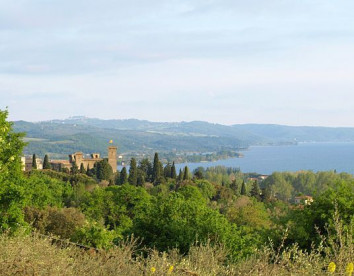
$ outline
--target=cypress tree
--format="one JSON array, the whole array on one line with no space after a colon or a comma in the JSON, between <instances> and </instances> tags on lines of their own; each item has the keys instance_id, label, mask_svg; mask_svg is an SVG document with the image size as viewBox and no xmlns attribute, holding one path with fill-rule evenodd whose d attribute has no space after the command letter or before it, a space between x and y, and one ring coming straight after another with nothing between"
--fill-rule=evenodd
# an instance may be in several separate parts
<instances>
[{"instance_id":1,"label":"cypress tree","mask_svg":"<svg viewBox=\"0 0 354 276\"><path fill-rule=\"evenodd\" d=\"M127 181L127 171L126 167L123 167L120 173L120 183L121 185L126 183Z\"/></svg>"},{"instance_id":2,"label":"cypress tree","mask_svg":"<svg viewBox=\"0 0 354 276\"><path fill-rule=\"evenodd\" d=\"M247 194L245 181L242 182L241 191L241 195L246 195Z\"/></svg>"},{"instance_id":3,"label":"cypress tree","mask_svg":"<svg viewBox=\"0 0 354 276\"><path fill-rule=\"evenodd\" d=\"M82 174L86 174L86 171L84 167L83 163L81 163L80 168L80 173Z\"/></svg>"},{"instance_id":4,"label":"cypress tree","mask_svg":"<svg viewBox=\"0 0 354 276\"><path fill-rule=\"evenodd\" d=\"M170 174L172 179L176 179L177 177L175 163L174 161L171 167L171 174Z\"/></svg>"},{"instance_id":5,"label":"cypress tree","mask_svg":"<svg viewBox=\"0 0 354 276\"><path fill-rule=\"evenodd\" d=\"M71 169L71 173L73 174L77 174L79 171L78 167L75 161L72 165Z\"/></svg>"},{"instance_id":6,"label":"cypress tree","mask_svg":"<svg viewBox=\"0 0 354 276\"><path fill-rule=\"evenodd\" d=\"M186 165L184 169L183 180L188 180L189 178L189 169Z\"/></svg>"},{"instance_id":7,"label":"cypress tree","mask_svg":"<svg viewBox=\"0 0 354 276\"><path fill-rule=\"evenodd\" d=\"M261 199L261 194L260 196L261 192L258 184L258 181L257 180L253 182L252 188L250 192L250 194L251 196L256 198L259 202Z\"/></svg>"},{"instance_id":8,"label":"cypress tree","mask_svg":"<svg viewBox=\"0 0 354 276\"><path fill-rule=\"evenodd\" d=\"M102 180L111 180L113 175L113 171L111 166L109 164L107 159L103 159L103 160L96 163L96 175L97 179Z\"/></svg>"},{"instance_id":9,"label":"cypress tree","mask_svg":"<svg viewBox=\"0 0 354 276\"><path fill-rule=\"evenodd\" d=\"M153 166L152 181L154 182L158 181L161 175L160 167L159 156L158 158L158 153L155 153L154 158Z\"/></svg>"},{"instance_id":10,"label":"cypress tree","mask_svg":"<svg viewBox=\"0 0 354 276\"><path fill-rule=\"evenodd\" d=\"M179 170L178 181L182 181L183 179L183 173L181 169Z\"/></svg>"},{"instance_id":11,"label":"cypress tree","mask_svg":"<svg viewBox=\"0 0 354 276\"><path fill-rule=\"evenodd\" d=\"M136 186L137 184L137 166L135 158L131 158L130 165L128 181L130 184Z\"/></svg>"},{"instance_id":12,"label":"cypress tree","mask_svg":"<svg viewBox=\"0 0 354 276\"><path fill-rule=\"evenodd\" d=\"M111 165L109 164L107 159L104 159L103 162L103 166L104 178L102 179L110 181L110 183L112 183L113 175L113 170Z\"/></svg>"},{"instance_id":13,"label":"cypress tree","mask_svg":"<svg viewBox=\"0 0 354 276\"><path fill-rule=\"evenodd\" d=\"M143 186L145 182L145 178L143 173L141 172L138 173L137 182L137 186Z\"/></svg>"},{"instance_id":14,"label":"cypress tree","mask_svg":"<svg viewBox=\"0 0 354 276\"><path fill-rule=\"evenodd\" d=\"M102 164L101 162L97 162L96 164L95 162L95 166L94 164L96 178L99 180L102 180L104 176L103 167L101 164Z\"/></svg>"},{"instance_id":15,"label":"cypress tree","mask_svg":"<svg viewBox=\"0 0 354 276\"><path fill-rule=\"evenodd\" d=\"M204 173L205 171L203 167L199 167L195 169L194 172L194 178L197 179L204 179Z\"/></svg>"},{"instance_id":16,"label":"cypress tree","mask_svg":"<svg viewBox=\"0 0 354 276\"><path fill-rule=\"evenodd\" d=\"M120 173L118 169L114 175L114 181L115 185L120 185Z\"/></svg>"},{"instance_id":17,"label":"cypress tree","mask_svg":"<svg viewBox=\"0 0 354 276\"><path fill-rule=\"evenodd\" d=\"M164 167L162 163L163 162L159 162L159 167L160 175L159 180L161 180L161 178L164 178Z\"/></svg>"},{"instance_id":18,"label":"cypress tree","mask_svg":"<svg viewBox=\"0 0 354 276\"><path fill-rule=\"evenodd\" d=\"M151 182L152 180L152 165L150 161L146 158L144 158L139 162L138 171L140 171L143 175L145 180Z\"/></svg>"},{"instance_id":19,"label":"cypress tree","mask_svg":"<svg viewBox=\"0 0 354 276\"><path fill-rule=\"evenodd\" d=\"M168 162L164 169L164 174L165 178L171 178L171 164Z\"/></svg>"},{"instance_id":20,"label":"cypress tree","mask_svg":"<svg viewBox=\"0 0 354 276\"><path fill-rule=\"evenodd\" d=\"M37 169L36 154L33 154L32 161L32 169Z\"/></svg>"},{"instance_id":21,"label":"cypress tree","mask_svg":"<svg viewBox=\"0 0 354 276\"><path fill-rule=\"evenodd\" d=\"M43 169L51 169L51 167L49 161L48 155L46 154L43 161Z\"/></svg>"},{"instance_id":22,"label":"cypress tree","mask_svg":"<svg viewBox=\"0 0 354 276\"><path fill-rule=\"evenodd\" d=\"M86 172L86 175L92 177L93 175L93 174L89 166L89 164L88 164Z\"/></svg>"}]
</instances>

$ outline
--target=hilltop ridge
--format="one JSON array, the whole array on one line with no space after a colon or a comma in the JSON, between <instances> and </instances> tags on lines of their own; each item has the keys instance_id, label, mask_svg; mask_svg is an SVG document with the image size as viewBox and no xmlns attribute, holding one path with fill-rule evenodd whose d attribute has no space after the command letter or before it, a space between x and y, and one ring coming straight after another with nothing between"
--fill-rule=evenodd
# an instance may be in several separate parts
<instances>
[{"instance_id":1,"label":"hilltop ridge","mask_svg":"<svg viewBox=\"0 0 354 276\"><path fill-rule=\"evenodd\" d=\"M54 120L37 122L15 121L14 126L15 131L26 132L28 144L24 152L30 154L34 152L40 155L50 153L55 156L63 156L76 151L81 151L86 153L95 152L103 153L109 140L113 139L119 147L120 154L142 154L149 155L156 151L162 152L187 153L185 152L202 153L224 151L234 151L254 145L270 145L293 144L300 142L341 142L354 141L354 128L333 128L329 127L291 126L268 124L238 124L229 126L201 121L181 122L151 122L146 120L130 119L116 119L106 120L81 116L77 116L62 120L58 119Z\"/></svg>"}]
</instances>

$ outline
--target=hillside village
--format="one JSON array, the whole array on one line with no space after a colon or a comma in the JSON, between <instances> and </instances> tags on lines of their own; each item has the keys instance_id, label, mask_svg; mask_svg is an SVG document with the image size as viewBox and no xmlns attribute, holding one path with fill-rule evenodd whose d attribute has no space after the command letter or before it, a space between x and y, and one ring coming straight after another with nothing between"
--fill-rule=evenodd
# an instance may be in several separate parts
<instances>
[{"instance_id":1,"label":"hillside village","mask_svg":"<svg viewBox=\"0 0 354 276\"><path fill-rule=\"evenodd\" d=\"M114 174L117 173L117 147L110 144L107 148L107 158L102 158L99 153L93 153L89 155L85 155L81 152L76 152L69 155L67 160L59 160L53 159L48 161L50 165L50 169L60 172L71 172L74 165L81 170L86 172L95 167L96 164L101 161L106 160L111 167ZM36 170L42 170L44 161L42 159L35 157L35 160L30 156L26 157L21 157L22 166L22 170L27 172L32 170L34 165ZM310 196L301 194L288 200L299 206L309 205L313 202L313 198ZM250 173L246 179L246 184L248 182L250 186L254 185L251 183L261 183L268 178L268 175ZM264 191L260 190L260 196L263 196ZM273 195L276 197L276 194Z\"/></svg>"},{"instance_id":2,"label":"hillside village","mask_svg":"<svg viewBox=\"0 0 354 276\"><path fill-rule=\"evenodd\" d=\"M75 152L77 153L70 154L68 160L49 160L50 168L57 171L70 171L75 163L78 168L83 167L86 171L93 168L96 163L103 160L99 153L93 153L89 156L85 156L82 152ZM36 169L43 170L43 162L40 158L36 158L36 156L34 161L33 157L21 157L22 167L23 171L31 171L35 167ZM114 174L117 170L117 147L110 145L108 148L108 155L107 160L112 169Z\"/></svg>"}]
</instances>

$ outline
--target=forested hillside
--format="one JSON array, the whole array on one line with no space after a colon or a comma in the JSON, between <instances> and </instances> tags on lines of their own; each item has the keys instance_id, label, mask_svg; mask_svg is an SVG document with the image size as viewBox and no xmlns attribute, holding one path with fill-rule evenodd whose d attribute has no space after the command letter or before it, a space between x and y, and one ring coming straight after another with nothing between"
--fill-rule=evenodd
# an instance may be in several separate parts
<instances>
[{"instance_id":1,"label":"forested hillside","mask_svg":"<svg viewBox=\"0 0 354 276\"><path fill-rule=\"evenodd\" d=\"M119 147L119 152L128 156L151 156L157 151L163 156L168 156L171 152L174 158L181 154L197 153L198 154L213 153L221 158L228 152L227 156L235 156L234 152L252 145L266 145L295 144L299 142L354 141L354 128L297 127L270 125L238 125L228 126L197 121L191 122L169 123L159 123L132 119L126 120L104 120L81 117L75 117L64 120L56 120L33 123L22 121L15 122L14 129L20 132L25 132L28 144L25 149L25 154L36 154L42 157L47 153L53 158L59 157L63 158L76 151L87 153L98 152L105 155L107 143L112 138Z\"/></svg>"},{"instance_id":2,"label":"forested hillside","mask_svg":"<svg viewBox=\"0 0 354 276\"><path fill-rule=\"evenodd\" d=\"M116 173L103 162L88 171L83 168L74 168L69 172L58 172L51 170L34 170L24 173L21 169L20 157L24 146L23 135L14 132L11 123L7 122L7 112L0 111L0 274L6 275L21 274L44 274L74 275L79 272L85 275L200 275L319 275L327 272L351 275L353 269L354 177L346 173L322 172L274 173L262 182L254 181L256 175L244 174L237 169L220 167L191 171L186 167L177 173L174 164L163 165L155 152L153 163L146 158L138 162L132 157L129 171L124 168ZM302 194L313 195L313 203L294 204L294 196Z\"/></svg>"},{"instance_id":3,"label":"forested hillside","mask_svg":"<svg viewBox=\"0 0 354 276\"><path fill-rule=\"evenodd\" d=\"M99 126L95 126L83 124L74 124L71 122L64 123L52 122L30 123L21 121L15 123L15 130L26 133L29 144L25 149L26 154L36 153L41 156L47 153L53 156L63 156L76 151L81 151L85 153L98 152L102 154L106 154L107 141L113 140L118 144L120 153L137 153L151 155L156 151L168 153L173 152L177 153L188 152L199 152L199 153L236 150L242 147L247 147L249 143L236 137L212 135L197 132L193 133L181 131L177 133L169 132L160 132L155 129L151 130L103 128Z\"/></svg>"}]
</instances>

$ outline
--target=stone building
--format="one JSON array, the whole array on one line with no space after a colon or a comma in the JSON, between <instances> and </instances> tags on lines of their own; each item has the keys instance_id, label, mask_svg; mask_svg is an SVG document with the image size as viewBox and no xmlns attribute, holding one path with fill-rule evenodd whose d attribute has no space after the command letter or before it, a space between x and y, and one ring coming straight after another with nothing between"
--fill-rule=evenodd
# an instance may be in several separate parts
<instances>
[{"instance_id":1,"label":"stone building","mask_svg":"<svg viewBox=\"0 0 354 276\"><path fill-rule=\"evenodd\" d=\"M31 171L32 169L33 157L31 156L27 156L25 157L21 157L22 166L22 170L25 171ZM41 170L43 167L42 160L38 158L36 158L36 161L37 169Z\"/></svg>"},{"instance_id":2,"label":"stone building","mask_svg":"<svg viewBox=\"0 0 354 276\"><path fill-rule=\"evenodd\" d=\"M50 160L50 164L52 169L57 171L61 171L63 169L68 169L70 172L70 170L72 166L72 164L68 161L70 160Z\"/></svg>"},{"instance_id":3,"label":"stone building","mask_svg":"<svg viewBox=\"0 0 354 276\"><path fill-rule=\"evenodd\" d=\"M103 158L101 158L99 153L95 153L91 154L89 158L85 157L83 153L81 152L77 152L69 155L69 160L51 160L50 163L53 169L60 171L61 170L65 168L70 170L73 164L74 164L75 162L79 169L80 168L82 163L86 170L89 169L87 168L92 169L96 163L103 160ZM111 166L114 173L117 171L117 147L115 146L109 146L108 149L108 162Z\"/></svg>"}]
</instances>

